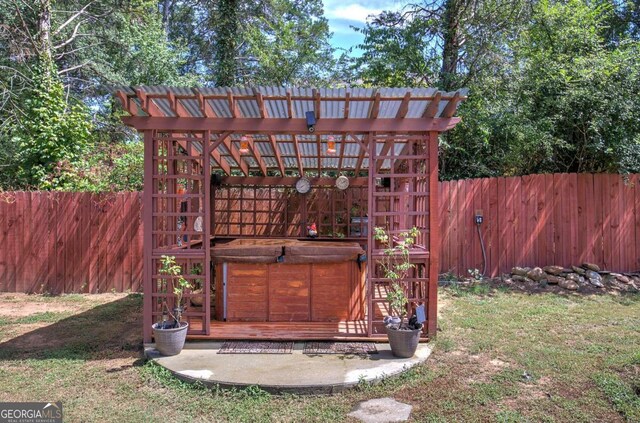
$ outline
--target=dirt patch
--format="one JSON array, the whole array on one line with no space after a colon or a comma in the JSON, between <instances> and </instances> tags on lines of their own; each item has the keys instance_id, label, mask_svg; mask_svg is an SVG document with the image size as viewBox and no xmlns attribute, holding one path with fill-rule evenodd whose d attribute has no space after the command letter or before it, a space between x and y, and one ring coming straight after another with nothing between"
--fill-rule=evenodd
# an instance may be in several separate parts
<instances>
[{"instance_id":1,"label":"dirt patch","mask_svg":"<svg viewBox=\"0 0 640 423\"><path fill-rule=\"evenodd\" d=\"M3 305L0 309L0 317L11 317L13 318L24 317L40 313L49 312L61 313L64 312L72 312L77 310L77 305L76 307L67 304L49 303L28 302L10 303L0 301Z\"/></svg>"}]
</instances>

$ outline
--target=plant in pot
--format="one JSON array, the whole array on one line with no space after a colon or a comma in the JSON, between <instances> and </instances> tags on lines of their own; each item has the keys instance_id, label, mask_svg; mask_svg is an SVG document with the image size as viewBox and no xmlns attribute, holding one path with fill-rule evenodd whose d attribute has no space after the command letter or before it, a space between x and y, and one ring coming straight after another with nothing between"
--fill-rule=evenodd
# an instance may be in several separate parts
<instances>
[{"instance_id":1,"label":"plant in pot","mask_svg":"<svg viewBox=\"0 0 640 423\"><path fill-rule=\"evenodd\" d=\"M385 326L393 355L404 358L408 358L414 355L417 348L422 327L414 315L410 320L406 320L409 302L407 297L408 285L406 280L415 265L410 262L410 250L421 232L415 227L408 231L400 233L395 239L386 232L384 228L374 227L374 239L380 242L384 247L382 259L378 263L381 267L384 277L390 280L390 285L387 295L391 315L384 318Z\"/></svg>"},{"instance_id":2,"label":"plant in pot","mask_svg":"<svg viewBox=\"0 0 640 423\"><path fill-rule=\"evenodd\" d=\"M176 355L180 353L185 343L188 327L188 322L182 322L181 319L185 308L183 304L183 295L186 290L191 289L191 284L183 277L181 266L176 263L175 257L162 255L161 260L161 266L158 273L168 276L160 280L161 285L166 288L169 284L168 281L173 281L173 292L175 300L173 310L169 309L166 300L163 301L163 318L162 322L158 322L152 325L156 348L162 355Z\"/></svg>"}]
</instances>

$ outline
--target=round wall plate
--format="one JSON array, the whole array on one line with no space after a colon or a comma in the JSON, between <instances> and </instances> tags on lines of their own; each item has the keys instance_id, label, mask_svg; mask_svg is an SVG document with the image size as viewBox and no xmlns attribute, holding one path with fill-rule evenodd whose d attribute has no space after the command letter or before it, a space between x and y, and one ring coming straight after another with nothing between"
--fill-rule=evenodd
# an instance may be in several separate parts
<instances>
[{"instance_id":1,"label":"round wall plate","mask_svg":"<svg viewBox=\"0 0 640 423\"><path fill-rule=\"evenodd\" d=\"M349 179L345 176L340 176L336 179L335 184L336 188L338 188L340 190L344 190L348 188L349 184Z\"/></svg>"},{"instance_id":2,"label":"round wall plate","mask_svg":"<svg viewBox=\"0 0 640 423\"><path fill-rule=\"evenodd\" d=\"M309 179L305 177L302 177L296 182L295 187L297 191L301 194L305 194L309 192L311 187L311 184Z\"/></svg>"}]
</instances>

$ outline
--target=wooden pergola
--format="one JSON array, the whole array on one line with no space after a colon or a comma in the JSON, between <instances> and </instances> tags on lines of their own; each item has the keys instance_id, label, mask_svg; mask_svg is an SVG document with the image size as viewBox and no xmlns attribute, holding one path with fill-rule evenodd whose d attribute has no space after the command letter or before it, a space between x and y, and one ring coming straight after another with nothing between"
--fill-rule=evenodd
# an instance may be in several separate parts
<instances>
[{"instance_id":1,"label":"wooden pergola","mask_svg":"<svg viewBox=\"0 0 640 423\"><path fill-rule=\"evenodd\" d=\"M373 339L384 336L382 320L389 307L384 296L390 281L381 276L378 263L383 248L373 240L373 226L384 226L393 236L417 226L422 232L410 257L415 266L409 279L411 307L426 306L425 339L436 334L438 250L438 134L454 127L461 119L454 116L459 102L466 98L464 91L444 92L426 88L343 89L320 89L269 87L241 88L120 87L115 91L128 115L122 121L143 133L145 147L144 208L144 341L151 341L151 324L162 315L162 304L173 301L171 282L158 273L160 256L173 255L196 288L186 296L190 303L185 316L190 323L190 339ZM233 268L249 276L234 283L219 251L234 240L258 240L262 248L282 243L282 255L272 262L265 258L265 274L286 274L287 251L325 245L320 240L344 243L326 245L335 252L348 245L359 245L367 253L358 255L357 267L339 267L337 263L309 264L311 282L281 301L287 310L276 315L270 310L280 306L273 287L267 288L263 307L255 285L245 285L259 272L246 263ZM332 312L315 313L313 295L323 298L322 290L342 290L342 282L331 281L331 270L362 276L362 303L356 307L353 292L344 307L337 299ZM229 312L231 306L246 299L247 303L237 310L266 310L264 315ZM317 224L318 244L305 244L309 224ZM302 194L293 188L303 176L311 185L310 191ZM337 176L348 177L348 188L335 186ZM296 313L288 311L293 301L301 301ZM299 311L307 300L312 310ZM338 308L351 308L343 315ZM281 280L271 276L272 285ZM298 282L286 286L289 292Z\"/></svg>"}]
</instances>

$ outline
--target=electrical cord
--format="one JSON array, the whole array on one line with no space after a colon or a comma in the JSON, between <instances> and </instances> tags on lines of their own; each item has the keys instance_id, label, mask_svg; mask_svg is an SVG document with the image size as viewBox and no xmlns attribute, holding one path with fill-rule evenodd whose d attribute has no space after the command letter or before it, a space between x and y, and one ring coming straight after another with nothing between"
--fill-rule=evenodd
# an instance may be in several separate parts
<instances>
[{"instance_id":1,"label":"electrical cord","mask_svg":"<svg viewBox=\"0 0 640 423\"><path fill-rule=\"evenodd\" d=\"M485 247L482 235L480 229L480 223L476 223L477 230L479 237L480 240L483 259L483 266L482 277L484 277L486 273L487 264L487 260Z\"/></svg>"}]
</instances>

